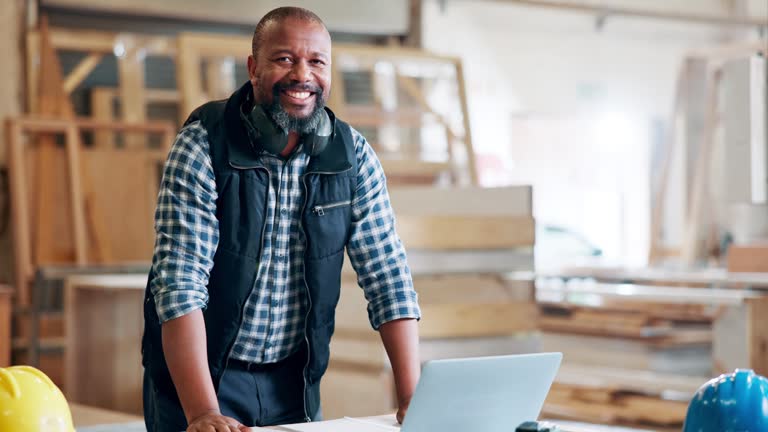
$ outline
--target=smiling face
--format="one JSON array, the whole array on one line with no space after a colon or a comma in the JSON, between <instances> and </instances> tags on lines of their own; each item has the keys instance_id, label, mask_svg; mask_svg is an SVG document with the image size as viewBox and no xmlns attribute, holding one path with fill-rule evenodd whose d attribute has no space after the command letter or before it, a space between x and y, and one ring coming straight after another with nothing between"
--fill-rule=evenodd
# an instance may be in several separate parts
<instances>
[{"instance_id":1,"label":"smiling face","mask_svg":"<svg viewBox=\"0 0 768 432\"><path fill-rule=\"evenodd\" d=\"M253 86L255 102L260 104L279 126L289 130L304 132L317 126L330 90L331 82L331 39L329 33L321 23L293 17L269 22L266 26L256 53L248 58L248 67L250 79Z\"/></svg>"}]
</instances>

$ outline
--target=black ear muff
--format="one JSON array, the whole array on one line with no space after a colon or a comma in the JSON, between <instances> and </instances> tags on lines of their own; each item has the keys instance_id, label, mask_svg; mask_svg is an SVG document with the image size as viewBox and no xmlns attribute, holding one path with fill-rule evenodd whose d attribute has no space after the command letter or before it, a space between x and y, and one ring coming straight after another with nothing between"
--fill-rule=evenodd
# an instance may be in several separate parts
<instances>
[{"instance_id":1,"label":"black ear muff","mask_svg":"<svg viewBox=\"0 0 768 432\"><path fill-rule=\"evenodd\" d=\"M323 108L323 115L319 125L314 133L306 134L302 136L305 150L309 155L316 155L322 152L326 148L332 137L334 130L334 121L329 115L327 111Z\"/></svg>"},{"instance_id":2,"label":"black ear muff","mask_svg":"<svg viewBox=\"0 0 768 432\"><path fill-rule=\"evenodd\" d=\"M252 143L258 143L259 147L268 152L275 155L279 154L286 148L288 141L288 133L275 125L271 119L266 114L260 105L255 104L248 115L242 114L248 133Z\"/></svg>"},{"instance_id":3,"label":"black ear muff","mask_svg":"<svg viewBox=\"0 0 768 432\"><path fill-rule=\"evenodd\" d=\"M252 148L258 151L264 150L273 155L279 155L288 145L288 132L276 125L259 104L255 104L248 114L241 112L241 117L248 133ZM304 146L304 151L311 155L317 155L325 149L332 138L335 126L334 120L324 108L320 122L315 132L302 135L302 142Z\"/></svg>"}]
</instances>

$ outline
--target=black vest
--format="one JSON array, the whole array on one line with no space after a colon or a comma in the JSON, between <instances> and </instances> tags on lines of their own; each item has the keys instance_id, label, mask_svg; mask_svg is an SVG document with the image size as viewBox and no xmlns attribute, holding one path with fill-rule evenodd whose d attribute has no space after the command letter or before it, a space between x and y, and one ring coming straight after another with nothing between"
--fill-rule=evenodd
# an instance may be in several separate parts
<instances>
[{"instance_id":1,"label":"black vest","mask_svg":"<svg viewBox=\"0 0 768 432\"><path fill-rule=\"evenodd\" d=\"M199 120L207 131L218 196L216 216L219 221L220 238L208 284L209 302L204 312L210 373L217 389L243 318L244 307L254 285L259 265L266 210L270 174L260 161L258 143L250 142L239 114L244 97L253 90L249 82L227 100L207 103L193 112L186 123ZM305 326L307 362L303 372L305 383L304 394L306 416L312 417L319 408L319 383L328 365L330 340L334 330L335 309L339 299L341 273L345 247L350 235L351 215L351 201L357 185L357 163L350 127L327 111L336 125L329 144L317 154L311 156L307 170L302 180L305 190L305 200L302 207L300 230L305 241L304 272L309 306ZM145 325L142 346L143 364L160 391L173 398L177 397L162 350L160 324L148 283L145 296L144 313ZM154 273L150 271L149 280L153 279Z\"/></svg>"}]
</instances>

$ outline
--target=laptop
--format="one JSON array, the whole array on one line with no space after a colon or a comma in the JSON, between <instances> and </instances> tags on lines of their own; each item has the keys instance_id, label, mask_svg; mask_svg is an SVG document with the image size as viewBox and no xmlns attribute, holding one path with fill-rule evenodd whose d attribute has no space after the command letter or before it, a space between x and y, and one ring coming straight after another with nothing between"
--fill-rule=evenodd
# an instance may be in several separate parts
<instances>
[{"instance_id":1,"label":"laptop","mask_svg":"<svg viewBox=\"0 0 768 432\"><path fill-rule=\"evenodd\" d=\"M421 376L402 425L401 432L424 432L429 431L452 432L511 432L524 421L536 421L562 360L562 353L538 353L534 354L483 357L427 361L423 366Z\"/></svg>"}]
</instances>

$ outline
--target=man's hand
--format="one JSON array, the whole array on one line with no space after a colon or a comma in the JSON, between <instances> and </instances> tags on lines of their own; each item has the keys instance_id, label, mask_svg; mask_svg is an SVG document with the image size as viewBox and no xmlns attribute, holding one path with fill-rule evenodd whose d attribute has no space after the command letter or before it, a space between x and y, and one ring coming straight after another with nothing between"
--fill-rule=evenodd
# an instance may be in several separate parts
<instances>
[{"instance_id":1,"label":"man's hand","mask_svg":"<svg viewBox=\"0 0 768 432\"><path fill-rule=\"evenodd\" d=\"M396 415L397 422L401 425L403 421L407 412L410 400L409 401L403 404L401 403Z\"/></svg>"},{"instance_id":2,"label":"man's hand","mask_svg":"<svg viewBox=\"0 0 768 432\"><path fill-rule=\"evenodd\" d=\"M249 428L243 425L236 420L222 415L218 412L214 411L210 411L203 414L191 420L186 432L244 432L249 430Z\"/></svg>"},{"instance_id":3,"label":"man's hand","mask_svg":"<svg viewBox=\"0 0 768 432\"><path fill-rule=\"evenodd\" d=\"M394 375L398 404L397 421L402 424L411 399L420 376L420 365L418 353L418 327L415 319L401 319L384 323L379 329L381 338L386 349Z\"/></svg>"}]
</instances>

